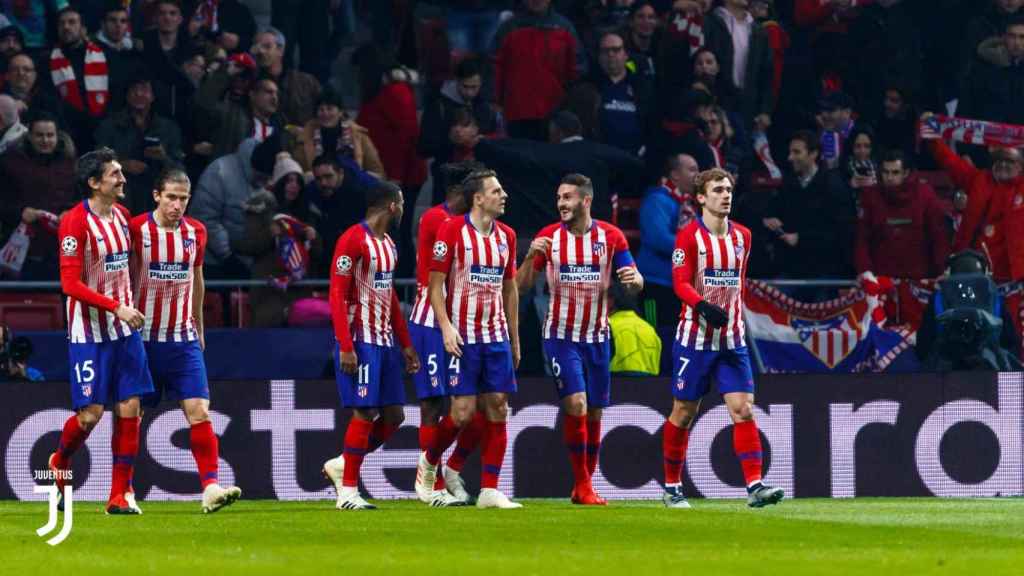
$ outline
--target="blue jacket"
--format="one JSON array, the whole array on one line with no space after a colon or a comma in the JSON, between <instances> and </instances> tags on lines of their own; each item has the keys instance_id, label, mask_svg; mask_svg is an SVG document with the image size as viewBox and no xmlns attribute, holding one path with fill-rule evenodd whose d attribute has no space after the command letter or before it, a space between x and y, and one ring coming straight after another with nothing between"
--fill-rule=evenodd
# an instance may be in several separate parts
<instances>
[{"instance_id":1,"label":"blue jacket","mask_svg":"<svg viewBox=\"0 0 1024 576\"><path fill-rule=\"evenodd\" d=\"M636 260L638 268L646 281L665 286L672 286L672 276L671 255L674 249L679 216L680 205L670 194L668 189L662 186L658 186L648 189L640 207L641 237L641 244Z\"/></svg>"}]
</instances>

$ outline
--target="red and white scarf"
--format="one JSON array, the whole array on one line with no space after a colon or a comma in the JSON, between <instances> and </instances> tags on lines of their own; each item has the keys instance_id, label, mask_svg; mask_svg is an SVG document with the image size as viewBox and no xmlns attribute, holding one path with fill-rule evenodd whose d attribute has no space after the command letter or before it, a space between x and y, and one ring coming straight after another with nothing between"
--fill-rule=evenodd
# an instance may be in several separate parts
<instances>
[{"instance_id":1,"label":"red and white scarf","mask_svg":"<svg viewBox=\"0 0 1024 576\"><path fill-rule=\"evenodd\" d=\"M683 229L698 215L697 206L694 197L690 194L680 192L673 181L668 178L661 178L660 185L666 189L671 197L679 204L679 209L677 229Z\"/></svg>"},{"instance_id":2,"label":"red and white scarf","mask_svg":"<svg viewBox=\"0 0 1024 576\"><path fill-rule=\"evenodd\" d=\"M943 139L949 141L971 144L1013 148L1024 147L1024 126L938 115L934 115L919 123L919 138L923 140L934 139Z\"/></svg>"},{"instance_id":3,"label":"red and white scarf","mask_svg":"<svg viewBox=\"0 0 1024 576\"><path fill-rule=\"evenodd\" d=\"M98 117L103 115L110 100L107 61L101 47L91 42L86 42L84 69L84 79L87 101L83 103L79 86L72 64L58 46L51 51L49 64L52 81L64 101L77 110L88 112L89 116Z\"/></svg>"},{"instance_id":4,"label":"red and white scarf","mask_svg":"<svg viewBox=\"0 0 1024 576\"><path fill-rule=\"evenodd\" d=\"M671 17L668 27L670 34L687 43L690 48L690 55L693 56L700 48L704 46L705 41L703 29L704 15L688 15L680 13L674 13Z\"/></svg>"}]
</instances>

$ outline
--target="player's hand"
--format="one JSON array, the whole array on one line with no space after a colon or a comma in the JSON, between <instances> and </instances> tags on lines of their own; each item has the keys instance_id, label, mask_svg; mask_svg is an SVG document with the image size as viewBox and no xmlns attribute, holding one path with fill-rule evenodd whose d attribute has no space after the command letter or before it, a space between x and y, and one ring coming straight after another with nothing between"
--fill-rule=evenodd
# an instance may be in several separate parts
<instances>
[{"instance_id":1,"label":"player's hand","mask_svg":"<svg viewBox=\"0 0 1024 576\"><path fill-rule=\"evenodd\" d=\"M40 211L34 208L29 207L25 207L22 212L22 222L28 224L32 224L38 220Z\"/></svg>"},{"instance_id":2,"label":"player's hand","mask_svg":"<svg viewBox=\"0 0 1024 576\"><path fill-rule=\"evenodd\" d=\"M780 239L785 243L791 247L796 247L799 241L799 237L798 233L788 233L780 236Z\"/></svg>"},{"instance_id":3,"label":"player's hand","mask_svg":"<svg viewBox=\"0 0 1024 576\"><path fill-rule=\"evenodd\" d=\"M547 237L537 237L531 242L527 256L531 257L539 253L546 253L552 244L552 240Z\"/></svg>"},{"instance_id":4,"label":"player's hand","mask_svg":"<svg viewBox=\"0 0 1024 576\"><path fill-rule=\"evenodd\" d=\"M521 358L521 352L520 347L518 341L514 341L510 343L511 352L513 361L514 370L518 370L520 364Z\"/></svg>"},{"instance_id":5,"label":"player's hand","mask_svg":"<svg viewBox=\"0 0 1024 576\"><path fill-rule=\"evenodd\" d=\"M402 349L402 353L405 363L405 369L408 374L414 374L420 370L421 365L419 357L415 349L411 346Z\"/></svg>"},{"instance_id":6,"label":"player's hand","mask_svg":"<svg viewBox=\"0 0 1024 576\"><path fill-rule=\"evenodd\" d=\"M358 367L358 357L354 351L346 352L341 350L340 355L341 371L348 374L355 374Z\"/></svg>"},{"instance_id":7,"label":"player's hand","mask_svg":"<svg viewBox=\"0 0 1024 576\"><path fill-rule=\"evenodd\" d=\"M618 269L616 273L619 281L625 285L638 286L642 284L641 276L638 272L635 266L626 266Z\"/></svg>"},{"instance_id":8,"label":"player's hand","mask_svg":"<svg viewBox=\"0 0 1024 576\"><path fill-rule=\"evenodd\" d=\"M205 341L205 335L203 331L199 331L198 334L198 341L201 351L205 351L206 346Z\"/></svg>"},{"instance_id":9,"label":"player's hand","mask_svg":"<svg viewBox=\"0 0 1024 576\"><path fill-rule=\"evenodd\" d=\"M117 306L115 314L119 319L125 322L134 330L140 330L143 326L145 321L145 317L141 312L134 308L122 305Z\"/></svg>"},{"instance_id":10,"label":"player's hand","mask_svg":"<svg viewBox=\"0 0 1024 576\"><path fill-rule=\"evenodd\" d=\"M699 315L704 318L709 325L715 328L724 328L728 323L728 315L724 309L705 300L701 300L696 306L696 310Z\"/></svg>"},{"instance_id":11,"label":"player's hand","mask_svg":"<svg viewBox=\"0 0 1024 576\"><path fill-rule=\"evenodd\" d=\"M451 324L442 328L442 333L444 345L446 352L458 358L461 358L461 347L464 343L461 337Z\"/></svg>"},{"instance_id":12,"label":"player's hand","mask_svg":"<svg viewBox=\"0 0 1024 576\"><path fill-rule=\"evenodd\" d=\"M762 224L769 230L774 232L778 230L783 228L783 222L777 218L772 217L762 219Z\"/></svg>"}]
</instances>

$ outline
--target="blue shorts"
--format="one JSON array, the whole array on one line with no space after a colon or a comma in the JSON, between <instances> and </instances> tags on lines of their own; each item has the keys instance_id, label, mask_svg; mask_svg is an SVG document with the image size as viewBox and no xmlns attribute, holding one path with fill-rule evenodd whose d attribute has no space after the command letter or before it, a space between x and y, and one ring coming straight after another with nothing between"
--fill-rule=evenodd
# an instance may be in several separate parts
<instances>
[{"instance_id":1,"label":"blue shorts","mask_svg":"<svg viewBox=\"0 0 1024 576\"><path fill-rule=\"evenodd\" d=\"M545 339L543 343L544 352L548 359L555 379L556 388L560 399L576 393L585 392L588 408L604 408L610 405L610 346L608 341L601 343L580 343L559 339Z\"/></svg>"},{"instance_id":2,"label":"blue shorts","mask_svg":"<svg viewBox=\"0 0 1024 576\"><path fill-rule=\"evenodd\" d=\"M143 399L143 405L147 407L158 406L163 397L175 402L193 398L209 399L209 389L203 353L197 340L189 342L145 342L144 345L155 389L153 393L146 395Z\"/></svg>"},{"instance_id":3,"label":"blue shorts","mask_svg":"<svg viewBox=\"0 0 1024 576\"><path fill-rule=\"evenodd\" d=\"M358 361L356 374L349 374L342 371L340 361L340 345L335 345L336 380L341 401L343 406L353 408L374 408L391 405L401 405L405 403L405 394L403 380L405 365L399 348L395 346L383 346L354 341L354 348Z\"/></svg>"},{"instance_id":4,"label":"blue shorts","mask_svg":"<svg viewBox=\"0 0 1024 576\"><path fill-rule=\"evenodd\" d=\"M684 401L697 401L709 392L713 377L717 382L718 392L722 395L735 392L754 393L753 375L747 349L743 347L730 350L695 350L681 344L677 339L673 345L673 365L672 392L675 398Z\"/></svg>"},{"instance_id":5,"label":"blue shorts","mask_svg":"<svg viewBox=\"0 0 1024 576\"><path fill-rule=\"evenodd\" d=\"M456 396L476 395L486 393L514 393L517 389L517 385L510 344L506 341L494 343L466 344L461 347L463 357L459 358L452 357L448 366L448 384L449 394Z\"/></svg>"},{"instance_id":6,"label":"blue shorts","mask_svg":"<svg viewBox=\"0 0 1024 576\"><path fill-rule=\"evenodd\" d=\"M108 406L136 396L142 396L155 391L148 367L147 359L140 334L132 330L129 336L106 342L69 343L71 397L73 410L77 410L85 406L96 404Z\"/></svg>"},{"instance_id":7,"label":"blue shorts","mask_svg":"<svg viewBox=\"0 0 1024 576\"><path fill-rule=\"evenodd\" d=\"M446 375L449 359L444 347L442 334L438 328L425 326L410 322L409 329L412 344L419 356L421 364L421 369L412 376L418 400L449 395Z\"/></svg>"}]
</instances>

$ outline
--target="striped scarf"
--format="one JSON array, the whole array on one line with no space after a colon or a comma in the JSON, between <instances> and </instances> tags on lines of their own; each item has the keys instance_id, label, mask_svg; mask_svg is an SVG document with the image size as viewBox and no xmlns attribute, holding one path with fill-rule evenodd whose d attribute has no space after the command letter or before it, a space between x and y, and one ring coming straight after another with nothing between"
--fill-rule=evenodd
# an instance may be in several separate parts
<instances>
[{"instance_id":1,"label":"striped scarf","mask_svg":"<svg viewBox=\"0 0 1024 576\"><path fill-rule=\"evenodd\" d=\"M275 238L276 248L279 261L283 268L287 271L287 275L272 278L272 284L280 289L286 289L290 282L303 279L307 273L310 260L309 252L312 244L306 237L307 225L292 216L284 214L275 214L272 220L282 228L282 233Z\"/></svg>"},{"instance_id":2,"label":"striped scarf","mask_svg":"<svg viewBox=\"0 0 1024 576\"><path fill-rule=\"evenodd\" d=\"M64 101L76 110L85 111L92 117L102 117L110 100L108 81L108 68L105 56L101 48L92 42L86 42L86 49L84 67L84 79L87 103L83 103L79 86L72 64L58 46L51 51L49 64L52 81Z\"/></svg>"},{"instance_id":3,"label":"striped scarf","mask_svg":"<svg viewBox=\"0 0 1024 576\"><path fill-rule=\"evenodd\" d=\"M675 13L670 16L670 21L667 28L671 35L683 41L689 45L689 52L692 57L700 48L704 46L705 41L703 29L704 15L689 15L681 13Z\"/></svg>"},{"instance_id":4,"label":"striped scarf","mask_svg":"<svg viewBox=\"0 0 1024 576\"><path fill-rule=\"evenodd\" d=\"M919 122L918 138L923 140L934 139L939 139L970 144L1017 148L1024 147L1024 126L947 116L935 115L923 122Z\"/></svg>"}]
</instances>

